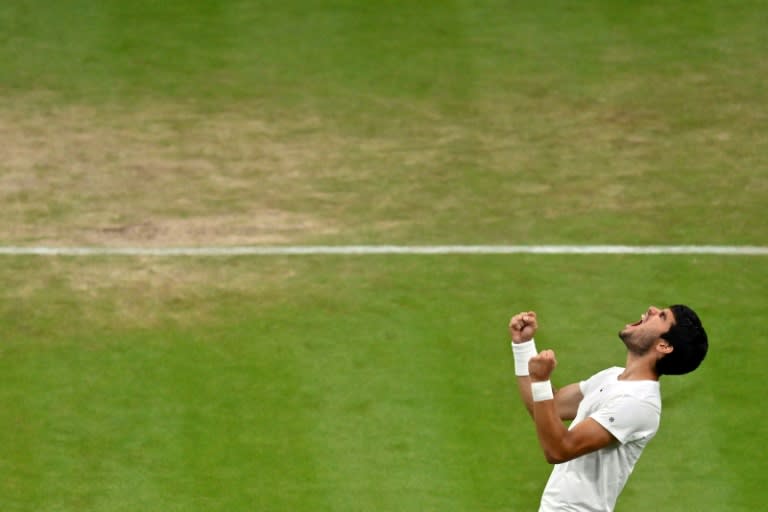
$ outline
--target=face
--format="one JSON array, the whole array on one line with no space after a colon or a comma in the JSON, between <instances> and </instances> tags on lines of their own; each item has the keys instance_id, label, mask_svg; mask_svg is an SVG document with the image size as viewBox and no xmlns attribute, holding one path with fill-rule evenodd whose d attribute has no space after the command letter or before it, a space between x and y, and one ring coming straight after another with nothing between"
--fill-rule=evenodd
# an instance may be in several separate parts
<instances>
[{"instance_id":1,"label":"face","mask_svg":"<svg viewBox=\"0 0 768 512\"><path fill-rule=\"evenodd\" d=\"M659 339L661 335L669 331L670 327L674 325L675 321L673 313L669 308L661 309L651 306L641 317L639 321L627 325L618 334L629 350L638 354L645 354L653 345L655 341Z\"/></svg>"}]
</instances>

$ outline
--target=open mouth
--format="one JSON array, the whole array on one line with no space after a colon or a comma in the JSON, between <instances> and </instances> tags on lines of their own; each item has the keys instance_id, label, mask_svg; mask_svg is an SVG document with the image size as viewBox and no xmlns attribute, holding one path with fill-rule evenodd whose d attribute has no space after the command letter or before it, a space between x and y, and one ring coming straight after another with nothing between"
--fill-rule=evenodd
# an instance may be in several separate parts
<instances>
[{"instance_id":1,"label":"open mouth","mask_svg":"<svg viewBox=\"0 0 768 512\"><path fill-rule=\"evenodd\" d=\"M646 320L647 316L648 315L643 314L640 319L636 322L629 324L630 327L634 327L639 325L643 323Z\"/></svg>"}]
</instances>

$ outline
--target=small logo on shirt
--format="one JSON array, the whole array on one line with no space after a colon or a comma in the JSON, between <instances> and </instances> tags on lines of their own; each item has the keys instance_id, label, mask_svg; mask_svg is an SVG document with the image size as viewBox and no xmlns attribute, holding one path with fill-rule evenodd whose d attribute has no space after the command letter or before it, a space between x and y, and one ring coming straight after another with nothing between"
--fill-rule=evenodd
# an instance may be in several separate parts
<instances>
[{"instance_id":1,"label":"small logo on shirt","mask_svg":"<svg viewBox=\"0 0 768 512\"><path fill-rule=\"evenodd\" d=\"M609 417L609 422L612 423L616 420L615 419L614 417Z\"/></svg>"}]
</instances>

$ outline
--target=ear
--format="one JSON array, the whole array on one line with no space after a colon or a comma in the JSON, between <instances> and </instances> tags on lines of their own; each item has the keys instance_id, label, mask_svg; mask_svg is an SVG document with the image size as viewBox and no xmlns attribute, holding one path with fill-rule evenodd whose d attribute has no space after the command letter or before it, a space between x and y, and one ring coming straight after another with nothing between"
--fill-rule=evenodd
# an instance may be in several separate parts
<instances>
[{"instance_id":1,"label":"ear","mask_svg":"<svg viewBox=\"0 0 768 512\"><path fill-rule=\"evenodd\" d=\"M670 353L674 351L674 347L665 340L662 337L659 342L656 346L656 350L660 353L665 355Z\"/></svg>"}]
</instances>

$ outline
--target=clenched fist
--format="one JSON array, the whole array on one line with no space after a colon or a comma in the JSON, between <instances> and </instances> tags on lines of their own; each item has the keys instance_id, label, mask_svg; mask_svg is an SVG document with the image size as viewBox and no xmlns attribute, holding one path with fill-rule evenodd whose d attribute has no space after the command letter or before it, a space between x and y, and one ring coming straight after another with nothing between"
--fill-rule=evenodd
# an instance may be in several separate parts
<instances>
[{"instance_id":1,"label":"clenched fist","mask_svg":"<svg viewBox=\"0 0 768 512\"><path fill-rule=\"evenodd\" d=\"M550 350L544 350L537 355L531 358L528 363L529 374L532 382L536 382L549 380L551 375L557 364L554 351Z\"/></svg>"},{"instance_id":2,"label":"clenched fist","mask_svg":"<svg viewBox=\"0 0 768 512\"><path fill-rule=\"evenodd\" d=\"M533 338L538 327L536 313L532 311L522 312L512 317L509 322L508 328L513 342L518 343L526 342Z\"/></svg>"}]
</instances>

